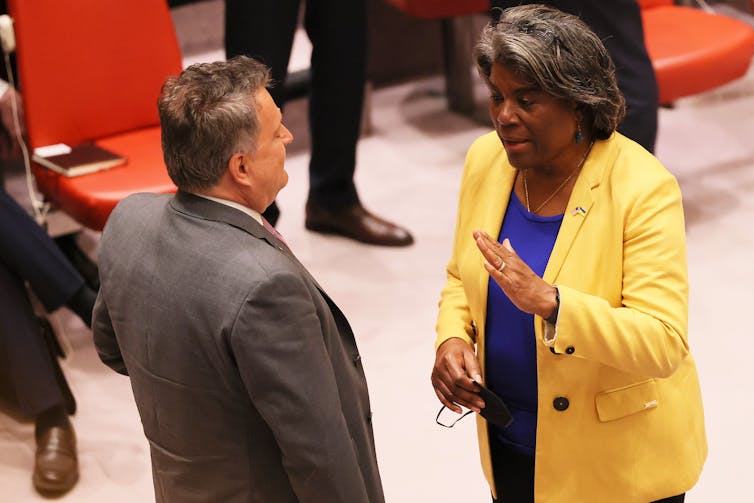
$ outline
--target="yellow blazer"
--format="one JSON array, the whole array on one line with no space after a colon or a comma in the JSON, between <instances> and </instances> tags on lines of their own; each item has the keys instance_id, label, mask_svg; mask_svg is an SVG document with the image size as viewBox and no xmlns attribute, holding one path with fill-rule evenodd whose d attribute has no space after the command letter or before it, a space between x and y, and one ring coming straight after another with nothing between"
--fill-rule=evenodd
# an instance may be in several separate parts
<instances>
[{"instance_id":1,"label":"yellow blazer","mask_svg":"<svg viewBox=\"0 0 754 503\"><path fill-rule=\"evenodd\" d=\"M695 364L687 343L687 315L688 293L684 221L680 190L676 180L653 156L632 141L615 132L608 140L596 142L576 181L543 279L559 287L561 305L556 328L535 315L534 323L537 345L538 397L535 482L535 501L545 503L646 503L685 492L697 481L707 454L702 403ZM477 138L467 155L461 187L455 238L438 314L436 347L449 338L458 337L475 346L480 363L485 367L485 329L488 275L471 233L476 229L498 236L516 175L495 132ZM477 415L480 452L483 471L495 495L486 422ZM563 411L554 408L554 400L566 398L569 406Z\"/></svg>"}]
</instances>

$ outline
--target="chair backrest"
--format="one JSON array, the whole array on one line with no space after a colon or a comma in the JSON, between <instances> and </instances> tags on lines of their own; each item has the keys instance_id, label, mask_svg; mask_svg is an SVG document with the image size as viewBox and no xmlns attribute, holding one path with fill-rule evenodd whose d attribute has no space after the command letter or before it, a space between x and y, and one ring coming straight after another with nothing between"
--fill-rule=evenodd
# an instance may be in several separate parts
<instances>
[{"instance_id":1,"label":"chair backrest","mask_svg":"<svg viewBox=\"0 0 754 503\"><path fill-rule=\"evenodd\" d=\"M16 33L19 82L24 99L28 135L32 147L62 142L74 144L158 124L156 102L162 83L167 76L180 73L182 66L181 55L166 0L10 0L8 5Z\"/></svg>"},{"instance_id":2,"label":"chair backrest","mask_svg":"<svg viewBox=\"0 0 754 503\"><path fill-rule=\"evenodd\" d=\"M641 9L648 9L661 6L673 5L675 0L638 0Z\"/></svg>"}]
</instances>

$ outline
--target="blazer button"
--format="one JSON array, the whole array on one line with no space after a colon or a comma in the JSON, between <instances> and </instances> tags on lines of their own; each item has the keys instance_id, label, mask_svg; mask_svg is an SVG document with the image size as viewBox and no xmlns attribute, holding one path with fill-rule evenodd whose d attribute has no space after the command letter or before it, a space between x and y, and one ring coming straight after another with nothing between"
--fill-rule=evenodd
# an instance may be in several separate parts
<instances>
[{"instance_id":1,"label":"blazer button","mask_svg":"<svg viewBox=\"0 0 754 503\"><path fill-rule=\"evenodd\" d=\"M565 352L570 355L571 353L572 355L575 351L575 348L572 346L568 346Z\"/></svg>"},{"instance_id":2,"label":"blazer button","mask_svg":"<svg viewBox=\"0 0 754 503\"><path fill-rule=\"evenodd\" d=\"M372 415L373 415L371 411L367 414L366 418L367 422L367 423L371 425L372 423Z\"/></svg>"},{"instance_id":3,"label":"blazer button","mask_svg":"<svg viewBox=\"0 0 754 503\"><path fill-rule=\"evenodd\" d=\"M358 353L353 356L353 362L355 367L358 367L361 359L360 353L359 355Z\"/></svg>"},{"instance_id":4,"label":"blazer button","mask_svg":"<svg viewBox=\"0 0 754 503\"><path fill-rule=\"evenodd\" d=\"M555 355L560 354L558 353L557 353L553 346L550 346L549 349L551 353Z\"/></svg>"},{"instance_id":5,"label":"blazer button","mask_svg":"<svg viewBox=\"0 0 754 503\"><path fill-rule=\"evenodd\" d=\"M565 411L569 406L569 400L565 397L558 397L553 400L553 406L556 410L561 411Z\"/></svg>"}]
</instances>

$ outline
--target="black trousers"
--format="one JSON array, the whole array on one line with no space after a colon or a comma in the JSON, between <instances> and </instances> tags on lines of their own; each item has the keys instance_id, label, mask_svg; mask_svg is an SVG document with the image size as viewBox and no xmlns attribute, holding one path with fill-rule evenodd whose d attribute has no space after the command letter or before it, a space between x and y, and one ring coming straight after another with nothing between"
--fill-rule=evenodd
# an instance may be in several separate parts
<instances>
[{"instance_id":1,"label":"black trousers","mask_svg":"<svg viewBox=\"0 0 754 503\"><path fill-rule=\"evenodd\" d=\"M0 388L7 399L16 404L25 416L33 417L45 410L55 406L63 405L64 400L63 393L56 378L56 364L53 360L31 306L23 280L8 269L3 262L0 262L0 343Z\"/></svg>"},{"instance_id":2,"label":"black trousers","mask_svg":"<svg viewBox=\"0 0 754 503\"><path fill-rule=\"evenodd\" d=\"M497 503L534 503L534 469L535 463L534 458L523 455L513 451L491 437L490 442L494 478L498 493L498 499L492 499ZM686 494L682 494L653 502L651 503L683 503Z\"/></svg>"},{"instance_id":3,"label":"black trousers","mask_svg":"<svg viewBox=\"0 0 754 503\"><path fill-rule=\"evenodd\" d=\"M367 17L365 0L306 0L304 26L312 44L311 67L311 83L309 101L309 124L311 135L311 145L309 201L333 209L349 206L359 202L353 179L356 159L356 149L360 128L366 78L367 44ZM273 80L279 84L270 91L278 106L283 106L282 84L285 80L300 8L300 0L226 0L225 35L226 54L228 58L242 54L261 60L271 68Z\"/></svg>"},{"instance_id":4,"label":"black trousers","mask_svg":"<svg viewBox=\"0 0 754 503\"><path fill-rule=\"evenodd\" d=\"M639 5L636 0L554 0L516 2L509 0L491 0L491 6L506 8L522 3L543 3L580 17L602 40L615 64L618 84L626 100L627 112L625 119L618 129L621 133L634 140L652 153L654 149L657 131L659 97L655 74L645 46L643 28Z\"/></svg>"},{"instance_id":5,"label":"black trousers","mask_svg":"<svg viewBox=\"0 0 754 503\"><path fill-rule=\"evenodd\" d=\"M63 404L69 391L57 361L52 355L30 304L25 284L27 282L46 309L52 311L63 305L77 291L84 285L84 280L41 227L0 187L0 387L25 415L33 416L51 407Z\"/></svg>"},{"instance_id":6,"label":"black trousers","mask_svg":"<svg viewBox=\"0 0 754 503\"><path fill-rule=\"evenodd\" d=\"M84 280L46 232L34 221L22 207L0 187L0 261L12 272L29 283L33 291L49 312L62 306L76 292L84 285Z\"/></svg>"}]
</instances>

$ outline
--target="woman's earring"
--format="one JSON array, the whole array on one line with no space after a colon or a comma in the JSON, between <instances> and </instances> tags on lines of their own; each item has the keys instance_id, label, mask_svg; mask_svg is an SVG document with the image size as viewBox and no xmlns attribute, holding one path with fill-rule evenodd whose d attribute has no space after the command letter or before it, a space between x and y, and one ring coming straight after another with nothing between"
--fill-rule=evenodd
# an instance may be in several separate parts
<instances>
[{"instance_id":1,"label":"woman's earring","mask_svg":"<svg viewBox=\"0 0 754 503\"><path fill-rule=\"evenodd\" d=\"M575 134L575 142L576 144L580 144L583 140L583 135L580 122L577 122L577 130Z\"/></svg>"}]
</instances>

